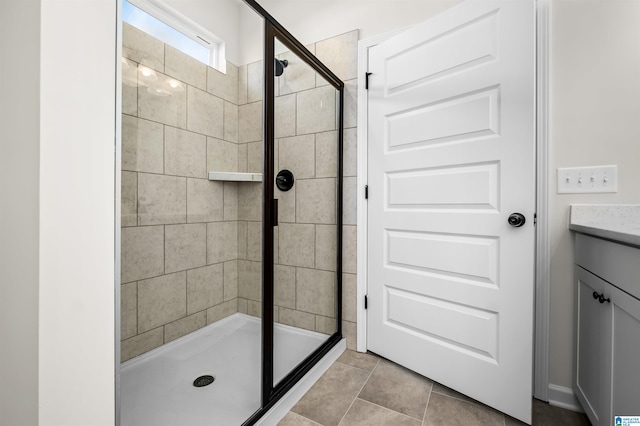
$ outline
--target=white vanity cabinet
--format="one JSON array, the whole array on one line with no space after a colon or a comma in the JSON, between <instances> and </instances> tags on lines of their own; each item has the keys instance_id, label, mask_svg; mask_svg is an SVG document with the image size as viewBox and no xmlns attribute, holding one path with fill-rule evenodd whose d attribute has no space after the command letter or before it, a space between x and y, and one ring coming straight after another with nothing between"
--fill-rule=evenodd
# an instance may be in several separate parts
<instances>
[{"instance_id":1,"label":"white vanity cabinet","mask_svg":"<svg viewBox=\"0 0 640 426\"><path fill-rule=\"evenodd\" d=\"M614 416L640 416L640 248L622 244L582 234L576 234L576 274L578 286L576 377L574 391L593 425L613 425Z\"/></svg>"}]
</instances>

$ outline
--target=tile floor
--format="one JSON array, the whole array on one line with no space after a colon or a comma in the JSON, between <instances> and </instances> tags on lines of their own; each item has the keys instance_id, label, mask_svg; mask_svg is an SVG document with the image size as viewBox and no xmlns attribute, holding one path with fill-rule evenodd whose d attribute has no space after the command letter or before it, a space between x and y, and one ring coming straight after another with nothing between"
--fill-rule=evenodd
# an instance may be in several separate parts
<instances>
[{"instance_id":1,"label":"tile floor","mask_svg":"<svg viewBox=\"0 0 640 426\"><path fill-rule=\"evenodd\" d=\"M280 422L278 426L352 426L356 425L369 426L383 425L398 426L455 425L494 425L513 426L525 424L389 361L370 353L364 354L347 350L329 369ZM583 414L561 409L534 399L533 404L533 425L548 426L556 425L569 426L588 426L589 422Z\"/></svg>"}]
</instances>

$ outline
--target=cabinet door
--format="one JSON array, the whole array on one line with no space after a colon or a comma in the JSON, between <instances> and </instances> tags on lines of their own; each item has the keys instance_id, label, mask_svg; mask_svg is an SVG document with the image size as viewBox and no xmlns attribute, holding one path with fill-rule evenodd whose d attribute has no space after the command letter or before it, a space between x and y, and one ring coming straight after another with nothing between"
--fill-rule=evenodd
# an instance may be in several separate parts
<instances>
[{"instance_id":1,"label":"cabinet door","mask_svg":"<svg viewBox=\"0 0 640 426\"><path fill-rule=\"evenodd\" d=\"M638 388L640 381L640 368L638 363L640 351L640 300L610 285L611 301L613 310L612 375L612 393L611 398L612 416L636 416L640 415L640 392ZM613 417L609 420L613 423Z\"/></svg>"},{"instance_id":2,"label":"cabinet door","mask_svg":"<svg viewBox=\"0 0 640 426\"><path fill-rule=\"evenodd\" d=\"M590 420L593 425L608 425L611 371L604 366L610 366L611 356L610 345L611 337L611 304L606 302L600 303L598 296L605 293L609 284L580 267L575 267L578 286L577 340L577 364L575 391L577 396Z\"/></svg>"}]
</instances>

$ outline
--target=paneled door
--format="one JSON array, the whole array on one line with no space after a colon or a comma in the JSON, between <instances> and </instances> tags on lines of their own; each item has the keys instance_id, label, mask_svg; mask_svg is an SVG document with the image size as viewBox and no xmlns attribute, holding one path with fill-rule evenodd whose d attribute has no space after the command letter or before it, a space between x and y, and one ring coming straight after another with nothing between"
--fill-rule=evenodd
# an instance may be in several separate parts
<instances>
[{"instance_id":1,"label":"paneled door","mask_svg":"<svg viewBox=\"0 0 640 426\"><path fill-rule=\"evenodd\" d=\"M525 422L531 423L534 267L535 149L535 8L533 0L468 0L372 48L369 55L368 178L369 191L368 214L368 349Z\"/></svg>"}]
</instances>

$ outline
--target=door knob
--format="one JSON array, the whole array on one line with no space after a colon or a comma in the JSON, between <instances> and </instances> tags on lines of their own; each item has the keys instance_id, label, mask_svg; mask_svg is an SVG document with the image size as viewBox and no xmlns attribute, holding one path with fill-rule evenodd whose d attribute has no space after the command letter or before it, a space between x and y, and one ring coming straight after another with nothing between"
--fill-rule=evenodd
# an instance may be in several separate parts
<instances>
[{"instance_id":1,"label":"door knob","mask_svg":"<svg viewBox=\"0 0 640 426\"><path fill-rule=\"evenodd\" d=\"M514 227L520 227L524 225L526 221L525 216L519 213L511 213L513 214L509 215L508 220L509 225L513 226Z\"/></svg>"}]
</instances>

